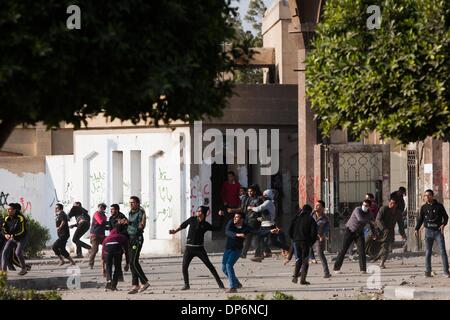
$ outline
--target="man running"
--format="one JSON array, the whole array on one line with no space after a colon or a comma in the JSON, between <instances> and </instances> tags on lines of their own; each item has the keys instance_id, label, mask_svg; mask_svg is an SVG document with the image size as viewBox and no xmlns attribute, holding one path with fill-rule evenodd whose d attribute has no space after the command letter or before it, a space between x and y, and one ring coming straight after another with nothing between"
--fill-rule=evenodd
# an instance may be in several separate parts
<instances>
[{"instance_id":1,"label":"man running","mask_svg":"<svg viewBox=\"0 0 450 320\"><path fill-rule=\"evenodd\" d=\"M132 290L127 293L134 294L145 291L150 285L146 276L145 275L139 262L139 257L144 241L143 232L146 226L146 217L145 212L140 205L140 199L133 195L130 199L130 209L128 220L128 226L127 231L129 236L130 254L130 267L132 275L132 285L134 286ZM141 286L139 286L139 281L141 282Z\"/></svg>"},{"instance_id":2,"label":"man running","mask_svg":"<svg viewBox=\"0 0 450 320\"><path fill-rule=\"evenodd\" d=\"M128 272L129 266L129 245L127 236L119 232L120 225L117 225L104 240L102 244L102 258L107 279L106 290L116 291L118 282L123 274L122 269L122 257L125 253L126 263L124 270ZM114 268L114 274L113 271L113 266Z\"/></svg>"},{"instance_id":3,"label":"man running","mask_svg":"<svg viewBox=\"0 0 450 320\"><path fill-rule=\"evenodd\" d=\"M377 256L380 250L380 246L378 241L376 239L376 235L372 233L368 227L366 226L364 229L365 243L366 247L365 249L366 255L373 259ZM365 199L367 199L371 201L371 205L369 209L369 211L373 216L375 222L379 209L376 203L375 196L371 193L367 193Z\"/></svg>"},{"instance_id":4,"label":"man running","mask_svg":"<svg viewBox=\"0 0 450 320\"><path fill-rule=\"evenodd\" d=\"M72 228L77 227L72 239L74 244L76 244L76 258L83 258L82 252L82 248L89 250L92 249L90 245L82 241L81 240L82 236L89 230L90 226L90 217L87 210L83 208L80 202L75 202L68 215L69 220L74 216L77 222L69 227Z\"/></svg>"},{"instance_id":5,"label":"man running","mask_svg":"<svg viewBox=\"0 0 450 320\"><path fill-rule=\"evenodd\" d=\"M359 265L361 274L367 274L366 266L365 243L363 229L369 223L373 234L375 233L373 227L374 221L373 216L370 212L369 209L371 205L371 200L365 199L360 207L355 208L346 224L346 230L344 235L343 246L336 259L334 266L334 272L339 275L344 259L345 255L351 244L355 242L356 244L359 257Z\"/></svg>"},{"instance_id":6,"label":"man running","mask_svg":"<svg viewBox=\"0 0 450 320\"><path fill-rule=\"evenodd\" d=\"M293 220L289 230L289 234L294 244L294 253L296 257L296 262L292 280L292 282L297 283L299 275L301 274L301 278L300 285L309 285L310 283L306 281L309 265L309 256L312 245L317 241L317 225L311 214L312 210L311 206L306 204Z\"/></svg>"},{"instance_id":7,"label":"man running","mask_svg":"<svg viewBox=\"0 0 450 320\"><path fill-rule=\"evenodd\" d=\"M318 229L318 237L316 243L316 251L319 255L322 265L324 273L324 278L330 278L331 276L325 254L324 253L326 243L326 239L328 235L330 227L329 221L328 217L324 213L325 206L325 202L321 200L316 201L315 209L313 213L313 217L316 222Z\"/></svg>"},{"instance_id":8,"label":"man running","mask_svg":"<svg viewBox=\"0 0 450 320\"><path fill-rule=\"evenodd\" d=\"M217 231L221 230L223 221L223 212L218 213L221 217L220 221L220 225L216 226L211 225L210 223L206 221L207 212L209 211L209 207L201 206L196 210L196 216L191 217L185 221L176 229L169 230L169 234L173 235L189 226L189 229L187 238L187 242L184 254L182 267L184 282L185 284L182 290L188 290L190 289L188 268L193 258L198 257L210 271L214 277L220 289L224 289L224 285L216 270L210 261L204 246L204 236L207 231Z\"/></svg>"},{"instance_id":9,"label":"man running","mask_svg":"<svg viewBox=\"0 0 450 320\"><path fill-rule=\"evenodd\" d=\"M381 249L377 257L373 260L374 262L381 259L380 268L385 269L385 263L391 250L392 243L394 242L395 236L395 225L398 224L399 232L401 235L403 240L406 241L406 236L404 228L402 213L397 207L397 203L400 201L398 194L391 194L388 206L383 206L380 210L377 216L376 223L378 229L380 230L381 238L379 239L381 243Z\"/></svg>"},{"instance_id":10,"label":"man running","mask_svg":"<svg viewBox=\"0 0 450 320\"><path fill-rule=\"evenodd\" d=\"M69 239L70 235L68 222L69 220L67 214L63 210L63 205L58 203L55 208L56 222L56 226L58 238L53 244L52 248L55 254L59 257L60 261L59 266L65 265L64 258L68 259L72 266L76 264L66 249L67 240Z\"/></svg>"},{"instance_id":11,"label":"man running","mask_svg":"<svg viewBox=\"0 0 450 320\"><path fill-rule=\"evenodd\" d=\"M107 207L104 203L98 204L98 210L94 214L92 220L90 232L90 239L92 247L90 251L89 265L92 270L94 265L96 254L98 253L99 247L102 243L105 237L105 232L107 225L107 219L105 211Z\"/></svg>"},{"instance_id":12,"label":"man running","mask_svg":"<svg viewBox=\"0 0 450 320\"><path fill-rule=\"evenodd\" d=\"M261 222L261 226L260 230L258 234L258 240L257 247L255 251L255 256L250 260L256 262L261 262L263 259L263 253L265 249L269 248L269 242L276 246L282 249L284 255L286 256L289 250L289 246L285 242L280 240L278 236L280 229L276 227L275 222L276 212L276 208L273 199L274 195L272 190L268 189L263 192L263 196L264 202L260 205L256 207L250 206L247 209L252 211L258 215L258 218Z\"/></svg>"},{"instance_id":13,"label":"man running","mask_svg":"<svg viewBox=\"0 0 450 320\"><path fill-rule=\"evenodd\" d=\"M229 293L233 293L237 292L237 289L242 287L242 285L239 281L235 274L234 265L238 260L240 256L243 246L244 240L247 234L251 233L251 229L248 225L244 224L243 214L239 212L234 214L233 220L229 221L225 229L225 234L227 237L224 254L222 261L222 269L224 273L229 279L229 289L224 292Z\"/></svg>"},{"instance_id":14,"label":"man running","mask_svg":"<svg viewBox=\"0 0 450 320\"><path fill-rule=\"evenodd\" d=\"M25 275L28 270L24 260L23 251L26 244L27 234L27 222L25 218L21 213L18 204L10 204L7 210L8 214L3 223L3 232L6 241L2 253L2 269L5 275L6 273L6 269L12 258L14 250L19 261L21 269L18 275Z\"/></svg>"}]
</instances>

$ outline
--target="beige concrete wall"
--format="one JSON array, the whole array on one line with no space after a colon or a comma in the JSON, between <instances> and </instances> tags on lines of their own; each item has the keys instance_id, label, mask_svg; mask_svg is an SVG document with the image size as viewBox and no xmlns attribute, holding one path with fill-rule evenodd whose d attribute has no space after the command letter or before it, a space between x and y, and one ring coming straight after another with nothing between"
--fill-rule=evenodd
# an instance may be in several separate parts
<instances>
[{"instance_id":1,"label":"beige concrete wall","mask_svg":"<svg viewBox=\"0 0 450 320\"><path fill-rule=\"evenodd\" d=\"M59 130L54 130L53 129L51 139L52 137L52 155L68 155L73 154L73 129L61 129Z\"/></svg>"},{"instance_id":2,"label":"beige concrete wall","mask_svg":"<svg viewBox=\"0 0 450 320\"><path fill-rule=\"evenodd\" d=\"M282 38L282 24L280 20L270 27L270 29L266 31L263 35L263 47L269 47L275 49L275 83L282 83L283 65L283 61ZM264 82L267 83L267 79L268 71L264 69Z\"/></svg>"},{"instance_id":3,"label":"beige concrete wall","mask_svg":"<svg viewBox=\"0 0 450 320\"><path fill-rule=\"evenodd\" d=\"M347 143L347 134L345 130L332 130L330 134L330 143L335 144L342 144Z\"/></svg>"},{"instance_id":4,"label":"beige concrete wall","mask_svg":"<svg viewBox=\"0 0 450 320\"><path fill-rule=\"evenodd\" d=\"M45 173L45 157L41 156L36 157L34 156L22 156L18 157L0 157L0 168L8 171L20 177L25 173L35 174L40 173ZM3 185L7 183L6 181L3 181Z\"/></svg>"},{"instance_id":5,"label":"beige concrete wall","mask_svg":"<svg viewBox=\"0 0 450 320\"><path fill-rule=\"evenodd\" d=\"M22 128L16 128L12 133L1 150L5 151L19 153L25 156L34 156L36 153L36 130L33 128L28 129Z\"/></svg>"},{"instance_id":6,"label":"beige concrete wall","mask_svg":"<svg viewBox=\"0 0 450 320\"><path fill-rule=\"evenodd\" d=\"M267 10L262 23L263 47L275 48L276 82L282 84L298 84L298 77L295 71L297 64L297 53L294 41L292 40L288 31L288 27L291 19L290 14L289 7L285 1L277 1ZM264 71L264 75L265 83L267 80L267 71Z\"/></svg>"},{"instance_id":7,"label":"beige concrete wall","mask_svg":"<svg viewBox=\"0 0 450 320\"><path fill-rule=\"evenodd\" d=\"M235 87L235 95L230 99L228 107L224 110L224 114L222 118L215 118L208 121L204 121L204 125L211 124L232 124L235 126L245 126L266 125L270 126L297 125L297 86L293 85L273 85L239 85Z\"/></svg>"},{"instance_id":8,"label":"beige concrete wall","mask_svg":"<svg viewBox=\"0 0 450 320\"><path fill-rule=\"evenodd\" d=\"M407 165L407 153L406 149L402 148L399 150L393 150L391 144L391 174L390 172L391 180L390 178L391 186L391 191L399 190L397 189L401 186L408 188Z\"/></svg>"},{"instance_id":9,"label":"beige concrete wall","mask_svg":"<svg viewBox=\"0 0 450 320\"><path fill-rule=\"evenodd\" d=\"M282 41L283 58L281 71L280 75L281 83L286 84L298 84L298 76L295 70L298 64L297 61L297 51L291 34L288 31L290 20L282 20L282 35L283 43Z\"/></svg>"}]
</instances>

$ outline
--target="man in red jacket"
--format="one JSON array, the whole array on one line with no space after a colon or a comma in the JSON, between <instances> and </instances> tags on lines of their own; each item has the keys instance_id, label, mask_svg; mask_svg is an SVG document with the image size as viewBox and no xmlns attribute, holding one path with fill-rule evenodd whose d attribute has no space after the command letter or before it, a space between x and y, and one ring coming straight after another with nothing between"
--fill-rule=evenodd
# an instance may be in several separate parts
<instances>
[{"instance_id":1,"label":"man in red jacket","mask_svg":"<svg viewBox=\"0 0 450 320\"><path fill-rule=\"evenodd\" d=\"M227 181L224 182L222 186L220 196L221 194L221 199L223 204L222 211L230 213L224 216L224 225L226 225L233 216L236 209L240 207L240 199L239 195L241 186L239 182L236 181L235 175L233 171L229 171L227 174Z\"/></svg>"},{"instance_id":2,"label":"man in red jacket","mask_svg":"<svg viewBox=\"0 0 450 320\"><path fill-rule=\"evenodd\" d=\"M122 262L122 255L125 254L126 262L125 271L128 271L129 267L129 256L128 245L129 247L128 239L125 235L118 232L118 226L111 230L110 234L105 238L102 244L102 251L103 269L107 279L106 290L116 291L119 279L122 274L121 264ZM114 275L113 272L113 265L114 267Z\"/></svg>"},{"instance_id":3,"label":"man in red jacket","mask_svg":"<svg viewBox=\"0 0 450 320\"><path fill-rule=\"evenodd\" d=\"M91 246L89 261L89 265L91 269L93 269L95 257L99 249L99 245L101 245L105 237L105 231L107 227L107 219L105 211L107 207L104 203L98 204L98 211L95 212L92 218L90 233Z\"/></svg>"}]
</instances>

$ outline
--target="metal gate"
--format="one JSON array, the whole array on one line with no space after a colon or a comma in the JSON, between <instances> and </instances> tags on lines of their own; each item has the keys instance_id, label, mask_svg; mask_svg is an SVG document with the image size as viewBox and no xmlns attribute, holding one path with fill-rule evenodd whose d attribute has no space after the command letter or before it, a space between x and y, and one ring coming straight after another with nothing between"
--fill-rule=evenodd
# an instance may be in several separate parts
<instances>
[{"instance_id":1,"label":"metal gate","mask_svg":"<svg viewBox=\"0 0 450 320\"><path fill-rule=\"evenodd\" d=\"M379 206L388 198L390 185L390 145L323 145L324 165L322 167L324 180L323 197L326 203L331 224L330 236L328 246L328 251L335 252L341 246L343 234L345 230L345 224L350 216L355 207L360 206L367 193L373 193Z\"/></svg>"},{"instance_id":2,"label":"metal gate","mask_svg":"<svg viewBox=\"0 0 450 320\"><path fill-rule=\"evenodd\" d=\"M407 214L408 246L409 250L414 251L419 251L423 249L422 242L419 238L414 235L414 233L416 222L416 218L419 212L418 205L418 167L417 154L416 150L407 150L407 168L408 172L407 197Z\"/></svg>"}]
</instances>

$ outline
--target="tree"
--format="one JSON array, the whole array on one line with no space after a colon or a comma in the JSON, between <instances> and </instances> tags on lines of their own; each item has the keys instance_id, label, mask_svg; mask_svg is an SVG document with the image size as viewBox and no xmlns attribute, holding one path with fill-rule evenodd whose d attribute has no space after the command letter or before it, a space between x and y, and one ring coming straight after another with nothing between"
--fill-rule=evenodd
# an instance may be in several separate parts
<instances>
[{"instance_id":1,"label":"tree","mask_svg":"<svg viewBox=\"0 0 450 320\"><path fill-rule=\"evenodd\" d=\"M263 0L250 0L247 12L244 18L247 22L251 23L252 27L256 32L256 37L255 35L254 40L253 47L262 47L262 21L264 14L267 9L265 5Z\"/></svg>"},{"instance_id":2,"label":"tree","mask_svg":"<svg viewBox=\"0 0 450 320\"><path fill-rule=\"evenodd\" d=\"M234 24L237 36L236 38L242 46L240 47L245 47L254 48L263 46L262 35L261 28L262 30L262 19L266 10L266 8L263 1L259 0L251 0L245 17L243 18L252 24L252 28L256 31L256 36L250 31L244 31L239 13L234 18ZM263 73L262 69L257 69L244 66L235 71L235 83L254 84L263 84ZM254 52L247 56L250 58Z\"/></svg>"},{"instance_id":3,"label":"tree","mask_svg":"<svg viewBox=\"0 0 450 320\"><path fill-rule=\"evenodd\" d=\"M174 120L192 121L207 116L220 117L228 99L232 93L232 82L221 78L222 73L232 72L232 57L223 50L223 43L234 38L235 31L227 19L233 11L228 0L175 0L155 1L133 0L101 1L81 0L75 1L81 10L81 29L68 30L66 23L70 15L66 11L72 0L37 0L33 1L1 0L0 5L0 27L2 31L0 39L0 148L16 125L33 125L41 121L49 128L57 128L61 122L71 123L78 129L89 117L102 114L110 119L131 120L134 124L142 120L155 124L160 121L167 123Z\"/></svg>"},{"instance_id":4,"label":"tree","mask_svg":"<svg viewBox=\"0 0 450 320\"><path fill-rule=\"evenodd\" d=\"M446 0L386 0L378 1L381 11L381 24L380 29L369 30L366 24L371 15L366 13L368 6L374 3L370 0L331 0L326 2L322 19L317 28L317 34L312 43L312 51L307 58L307 94L324 134L328 136L332 128L340 129L346 128L354 135L365 135L374 130L380 133L382 137L396 139L404 143L418 141L430 136L441 139L450 133L450 111L449 107L450 79L450 2Z\"/></svg>"}]
</instances>

